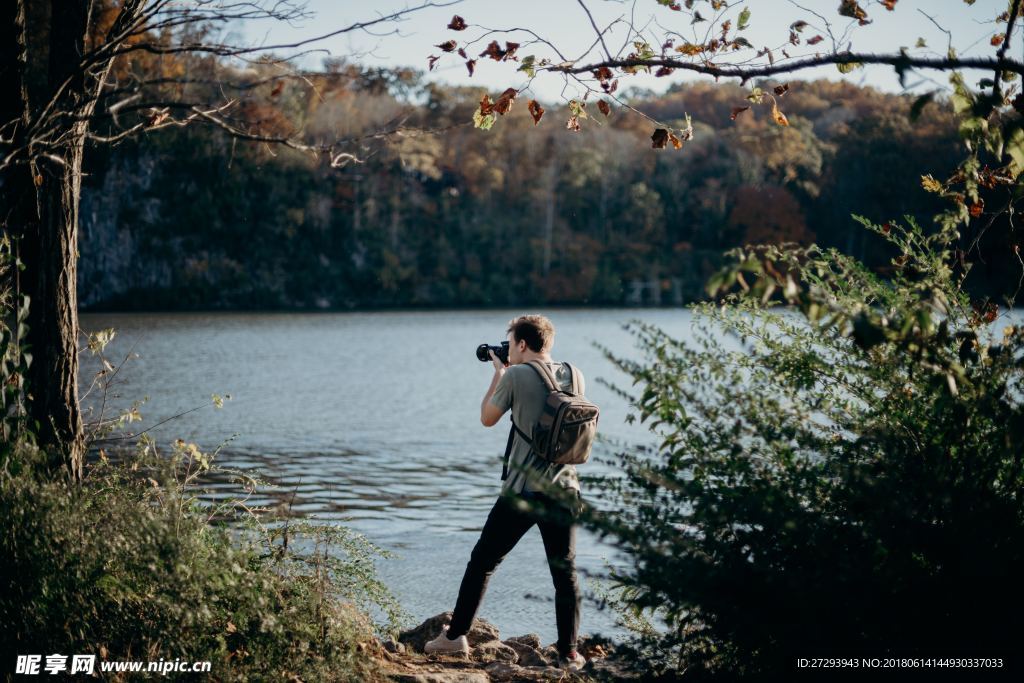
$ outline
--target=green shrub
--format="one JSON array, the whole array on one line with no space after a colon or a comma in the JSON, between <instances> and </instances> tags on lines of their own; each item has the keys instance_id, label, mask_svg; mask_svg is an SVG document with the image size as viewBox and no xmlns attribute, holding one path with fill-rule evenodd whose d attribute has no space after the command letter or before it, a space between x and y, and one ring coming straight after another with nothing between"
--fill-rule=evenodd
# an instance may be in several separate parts
<instances>
[{"instance_id":1,"label":"green shrub","mask_svg":"<svg viewBox=\"0 0 1024 683\"><path fill-rule=\"evenodd\" d=\"M48 478L45 453L37 448L24 416L24 370L30 361L21 340L28 300L15 300L10 283L16 264L7 236L0 237L0 374L3 402L0 406L0 627L0 661L10 677L18 654L96 654L98 661L210 661L215 680L371 681L381 679L370 612L382 615L387 623L377 629L396 631L403 615L385 586L374 575L374 558L384 553L348 528L308 520L279 522L257 514L241 495L212 505L197 498L202 476L231 477L250 493L259 482L247 474L215 466L213 454L179 440L165 457L146 434L115 463L100 449L99 459L89 464L82 485ZM138 419L138 402L115 418L100 417L89 426L89 440L106 437ZM101 351L114 335L112 329L90 335L88 348L114 373Z\"/></svg>"},{"instance_id":2,"label":"green shrub","mask_svg":"<svg viewBox=\"0 0 1024 683\"><path fill-rule=\"evenodd\" d=\"M16 274L23 266L15 255L12 241L6 233L0 232L0 469L18 468L17 463L9 460L17 447L31 442L33 437L27 426L28 421L25 408L24 377L31 359L26 352L27 345L22 342L25 334L28 311L28 300L23 296L17 299L12 287Z\"/></svg>"},{"instance_id":3,"label":"green shrub","mask_svg":"<svg viewBox=\"0 0 1024 683\"><path fill-rule=\"evenodd\" d=\"M855 656L1002 657L1019 650L1019 616L1024 605L1024 474L1024 425L1021 390L1024 326L991 330L995 309L970 304L948 262L957 235L948 227L929 237L910 220L908 226L865 224L897 249L892 279L882 280L853 259L835 251L787 246L730 251L733 262L708 287L715 294L739 284L744 291L693 307L693 339L687 343L644 323L630 325L646 357L638 363L606 355L638 384L637 395L619 388L661 440L657 450L623 454L621 476L603 481L617 514L591 517L588 524L614 538L635 562L613 576L630 605L656 614L666 626L641 638L644 655L665 675L770 677L794 675L796 657Z\"/></svg>"},{"instance_id":4,"label":"green shrub","mask_svg":"<svg viewBox=\"0 0 1024 683\"><path fill-rule=\"evenodd\" d=\"M0 567L0 619L4 632L2 660L13 664L16 654L93 654L107 660L212 660L212 673L220 680L373 680L381 676L366 650L372 644L373 626L363 610L375 600L390 614L398 613L372 572L372 545L343 528L320 527L308 522L290 526L291 544L282 543L283 530L266 530L258 520L230 531L207 522L213 510L191 498L175 472L199 452L181 442L169 460L143 453L124 464L97 463L81 488L34 478L30 473L0 478L0 551L6 560Z\"/></svg>"}]
</instances>

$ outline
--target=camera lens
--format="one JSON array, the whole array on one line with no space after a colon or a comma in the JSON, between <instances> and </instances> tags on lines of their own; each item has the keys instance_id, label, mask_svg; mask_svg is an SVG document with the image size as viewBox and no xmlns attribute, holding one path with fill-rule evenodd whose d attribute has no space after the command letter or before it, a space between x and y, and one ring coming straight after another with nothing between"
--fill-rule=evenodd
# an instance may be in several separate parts
<instances>
[{"instance_id":1,"label":"camera lens","mask_svg":"<svg viewBox=\"0 0 1024 683\"><path fill-rule=\"evenodd\" d=\"M489 352L493 351L495 356L500 359L503 363L508 364L509 352L509 341L504 341L497 345L481 344L477 347L476 354L479 361L486 362L490 361Z\"/></svg>"}]
</instances>

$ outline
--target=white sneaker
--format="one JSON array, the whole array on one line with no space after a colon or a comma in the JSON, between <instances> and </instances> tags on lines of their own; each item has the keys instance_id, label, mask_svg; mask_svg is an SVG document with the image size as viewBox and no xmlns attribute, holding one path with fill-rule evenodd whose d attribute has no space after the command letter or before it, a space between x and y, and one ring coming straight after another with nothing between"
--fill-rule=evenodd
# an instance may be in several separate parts
<instances>
[{"instance_id":1,"label":"white sneaker","mask_svg":"<svg viewBox=\"0 0 1024 683\"><path fill-rule=\"evenodd\" d=\"M575 650L570 653L568 657L562 657L559 662L560 668L564 669L570 672L578 672L586 665L587 660Z\"/></svg>"},{"instance_id":2,"label":"white sneaker","mask_svg":"<svg viewBox=\"0 0 1024 683\"><path fill-rule=\"evenodd\" d=\"M441 633L434 639L426 643L424 647L424 653L436 653L455 654L459 653L469 656L470 649L467 638L464 634L454 639L449 639L447 635L449 625L444 625L442 629Z\"/></svg>"}]
</instances>

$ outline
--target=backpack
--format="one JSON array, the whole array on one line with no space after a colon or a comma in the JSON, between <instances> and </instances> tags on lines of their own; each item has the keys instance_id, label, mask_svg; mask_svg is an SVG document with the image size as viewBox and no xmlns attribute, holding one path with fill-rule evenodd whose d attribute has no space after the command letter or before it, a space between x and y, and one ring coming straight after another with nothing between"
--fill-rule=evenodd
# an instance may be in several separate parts
<instances>
[{"instance_id":1,"label":"backpack","mask_svg":"<svg viewBox=\"0 0 1024 683\"><path fill-rule=\"evenodd\" d=\"M536 371L549 391L543 412L538 422L533 428L532 436L525 433L512 421L512 427L531 447L532 452L547 462L554 464L582 464L588 461L596 434L599 415L599 407L578 393L578 371L567 363L572 379L571 391L567 392L561 389L553 372L541 361L529 361L529 365ZM512 434L511 432L506 457L511 449ZM507 468L503 475L503 480L507 473Z\"/></svg>"}]
</instances>

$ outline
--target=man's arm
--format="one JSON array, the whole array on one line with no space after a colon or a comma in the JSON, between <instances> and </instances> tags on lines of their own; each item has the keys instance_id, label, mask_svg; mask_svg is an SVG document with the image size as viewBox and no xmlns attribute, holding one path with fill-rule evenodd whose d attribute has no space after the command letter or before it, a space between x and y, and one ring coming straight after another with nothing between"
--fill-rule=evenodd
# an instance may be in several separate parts
<instances>
[{"instance_id":1,"label":"man's arm","mask_svg":"<svg viewBox=\"0 0 1024 683\"><path fill-rule=\"evenodd\" d=\"M490 401L498 385L506 371L505 365L490 352L495 371L488 389L481 404L481 422L484 426L488 427L495 426L507 409L495 405Z\"/></svg>"}]
</instances>

